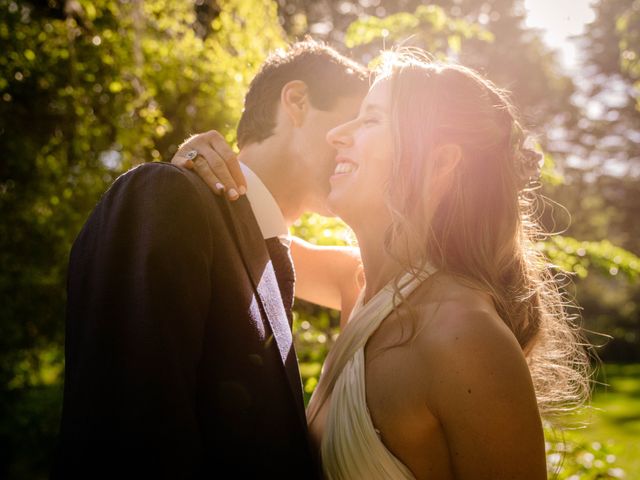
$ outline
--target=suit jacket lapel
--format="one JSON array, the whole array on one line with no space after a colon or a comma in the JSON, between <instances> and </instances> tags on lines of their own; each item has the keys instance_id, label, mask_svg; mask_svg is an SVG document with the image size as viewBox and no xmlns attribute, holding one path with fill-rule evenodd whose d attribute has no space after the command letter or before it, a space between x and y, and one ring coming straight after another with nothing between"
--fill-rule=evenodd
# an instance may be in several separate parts
<instances>
[{"instance_id":1,"label":"suit jacket lapel","mask_svg":"<svg viewBox=\"0 0 640 480\"><path fill-rule=\"evenodd\" d=\"M270 325L286 374L288 381L297 404L300 417L306 426L306 421L301 384L291 329L288 322L282 299L279 295L274 298L273 287L278 288L276 276L263 238L252 210L246 198L242 198L233 203L242 211L231 211L231 204L225 202L236 239L245 267L251 279L257 298Z\"/></svg>"}]
</instances>

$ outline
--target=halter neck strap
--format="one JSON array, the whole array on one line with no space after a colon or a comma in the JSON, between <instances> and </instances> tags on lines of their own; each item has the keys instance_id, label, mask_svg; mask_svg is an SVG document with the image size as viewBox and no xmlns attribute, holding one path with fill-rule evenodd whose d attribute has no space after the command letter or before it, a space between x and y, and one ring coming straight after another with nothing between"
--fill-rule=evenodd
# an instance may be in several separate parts
<instances>
[{"instance_id":1,"label":"halter neck strap","mask_svg":"<svg viewBox=\"0 0 640 480\"><path fill-rule=\"evenodd\" d=\"M376 330L384 319L396 308L425 280L436 271L432 266L426 265L423 269L417 272L406 272L396 281L391 281L371 298L368 302L364 303L364 289L360 294L347 324L331 349L325 361L319 382L310 400L307 412L307 421L311 423L326 400L343 368L346 364Z\"/></svg>"}]
</instances>

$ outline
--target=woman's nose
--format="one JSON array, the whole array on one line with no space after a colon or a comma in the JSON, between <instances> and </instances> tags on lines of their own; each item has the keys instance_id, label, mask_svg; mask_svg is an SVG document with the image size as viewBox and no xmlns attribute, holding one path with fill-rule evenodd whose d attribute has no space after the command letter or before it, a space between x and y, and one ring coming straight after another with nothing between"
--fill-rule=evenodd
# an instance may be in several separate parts
<instances>
[{"instance_id":1,"label":"woman's nose","mask_svg":"<svg viewBox=\"0 0 640 480\"><path fill-rule=\"evenodd\" d=\"M350 145L351 141L351 134L349 126L351 122L348 122L337 126L327 132L326 139L329 144L336 149Z\"/></svg>"}]
</instances>

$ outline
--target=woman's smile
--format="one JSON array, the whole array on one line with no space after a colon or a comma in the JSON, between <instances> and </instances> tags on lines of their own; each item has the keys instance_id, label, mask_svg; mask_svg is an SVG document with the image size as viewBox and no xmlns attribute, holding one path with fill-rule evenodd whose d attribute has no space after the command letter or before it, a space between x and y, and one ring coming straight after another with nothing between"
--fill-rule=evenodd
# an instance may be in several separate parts
<instances>
[{"instance_id":1,"label":"woman's smile","mask_svg":"<svg viewBox=\"0 0 640 480\"><path fill-rule=\"evenodd\" d=\"M358 165L354 162L339 155L336 159L337 164L334 171L334 175L331 178L337 177L348 174L352 173L358 169Z\"/></svg>"},{"instance_id":2,"label":"woman's smile","mask_svg":"<svg viewBox=\"0 0 640 480\"><path fill-rule=\"evenodd\" d=\"M346 221L364 218L372 211L382 211L386 208L384 202L384 191L390 176L393 154L393 140L390 121L391 103L391 95L390 84L386 79L375 83L364 100L357 118L334 128L327 133L327 141L337 152L336 163L333 174L330 178L331 190L328 201L331 211Z\"/></svg>"}]
</instances>

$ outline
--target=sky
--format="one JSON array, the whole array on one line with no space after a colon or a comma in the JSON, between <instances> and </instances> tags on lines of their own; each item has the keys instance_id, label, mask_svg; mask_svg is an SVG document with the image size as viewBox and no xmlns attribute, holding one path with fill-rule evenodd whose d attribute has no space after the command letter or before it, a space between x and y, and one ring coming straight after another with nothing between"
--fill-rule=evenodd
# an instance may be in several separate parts
<instances>
[{"instance_id":1,"label":"sky","mask_svg":"<svg viewBox=\"0 0 640 480\"><path fill-rule=\"evenodd\" d=\"M526 24L530 27L542 29L544 41L551 47L561 51L561 60L568 70L573 70L578 66L579 54L574 43L569 40L570 36L582 34L585 25L594 19L594 13L590 5L594 0L525 0L524 4L527 11Z\"/></svg>"}]
</instances>

